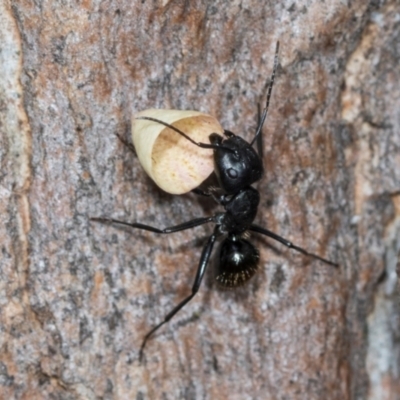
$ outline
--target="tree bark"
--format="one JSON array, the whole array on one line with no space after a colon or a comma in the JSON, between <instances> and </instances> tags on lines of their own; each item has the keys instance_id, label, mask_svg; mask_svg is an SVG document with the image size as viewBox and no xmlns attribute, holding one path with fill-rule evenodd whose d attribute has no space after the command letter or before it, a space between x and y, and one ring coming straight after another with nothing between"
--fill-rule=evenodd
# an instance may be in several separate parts
<instances>
[{"instance_id":1,"label":"tree bark","mask_svg":"<svg viewBox=\"0 0 400 400\"><path fill-rule=\"evenodd\" d=\"M32 2L0 1L0 162L1 234L0 290L0 398L15 399L385 399L400 399L400 298L397 277L400 249L400 1L244 1L230 2L172 1ZM212 262L198 295L147 343L144 363L138 363L139 348L144 335L190 292L203 245L212 231L211 225L165 236L90 222L91 217L110 217L165 227L216 212L217 207L191 194L176 197L162 192L146 175L135 156L116 137L115 133L129 139L132 113L150 108L194 109L217 116L223 127L251 141L255 131L258 103L264 104L276 43L280 41L279 65L264 133L265 176L257 187L262 197L256 222L302 247L340 264L338 269L306 257L253 233L250 240L261 250L259 272L249 285L234 291L221 291L213 281Z\"/></svg>"}]
</instances>

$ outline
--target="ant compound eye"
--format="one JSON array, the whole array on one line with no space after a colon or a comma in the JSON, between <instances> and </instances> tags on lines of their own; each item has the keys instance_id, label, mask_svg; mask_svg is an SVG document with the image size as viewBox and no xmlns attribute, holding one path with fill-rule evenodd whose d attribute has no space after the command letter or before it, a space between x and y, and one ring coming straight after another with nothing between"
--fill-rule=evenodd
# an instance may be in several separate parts
<instances>
[{"instance_id":1,"label":"ant compound eye","mask_svg":"<svg viewBox=\"0 0 400 400\"><path fill-rule=\"evenodd\" d=\"M223 129L217 120L212 116L195 111L151 109L134 114L132 120L132 138L140 163L147 173L160 188L171 194L184 194L199 186L212 172L214 168L212 149L200 149L187 139L187 137L198 143L209 143L210 134L223 134Z\"/></svg>"},{"instance_id":2,"label":"ant compound eye","mask_svg":"<svg viewBox=\"0 0 400 400\"><path fill-rule=\"evenodd\" d=\"M237 170L233 168L230 168L226 171L229 177L229 178L234 179L236 179L238 176L238 172Z\"/></svg>"}]
</instances>

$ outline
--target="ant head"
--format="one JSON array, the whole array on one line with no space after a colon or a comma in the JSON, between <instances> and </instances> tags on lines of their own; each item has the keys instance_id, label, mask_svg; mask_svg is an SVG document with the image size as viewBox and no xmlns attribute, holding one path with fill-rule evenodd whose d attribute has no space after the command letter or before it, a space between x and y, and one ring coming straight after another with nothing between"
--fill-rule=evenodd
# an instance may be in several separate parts
<instances>
[{"instance_id":1,"label":"ant head","mask_svg":"<svg viewBox=\"0 0 400 400\"><path fill-rule=\"evenodd\" d=\"M216 274L216 280L220 286L228 289L243 285L256 273L259 259L259 252L250 242L242 238L233 236L227 238L221 243L220 250L220 261L217 267Z\"/></svg>"},{"instance_id":2,"label":"ant head","mask_svg":"<svg viewBox=\"0 0 400 400\"><path fill-rule=\"evenodd\" d=\"M263 171L263 166L262 161L257 153L249 143L240 137L232 134L229 138L225 140L218 134L209 135L211 144L222 144L221 148L214 149L214 161L215 173L222 189L229 194L233 194L261 179Z\"/></svg>"}]
</instances>

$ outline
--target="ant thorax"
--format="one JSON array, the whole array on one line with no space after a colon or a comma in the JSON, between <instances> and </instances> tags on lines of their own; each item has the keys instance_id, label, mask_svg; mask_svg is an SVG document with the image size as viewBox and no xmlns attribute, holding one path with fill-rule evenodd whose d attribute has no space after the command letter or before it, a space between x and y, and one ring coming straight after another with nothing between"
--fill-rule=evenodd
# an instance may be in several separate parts
<instances>
[{"instance_id":1,"label":"ant thorax","mask_svg":"<svg viewBox=\"0 0 400 400\"><path fill-rule=\"evenodd\" d=\"M234 235L240 234L246 231L250 226L256 217L260 196L258 191L252 187L248 186L231 197L224 205L226 211L221 219L220 226L221 232L228 232Z\"/></svg>"}]
</instances>

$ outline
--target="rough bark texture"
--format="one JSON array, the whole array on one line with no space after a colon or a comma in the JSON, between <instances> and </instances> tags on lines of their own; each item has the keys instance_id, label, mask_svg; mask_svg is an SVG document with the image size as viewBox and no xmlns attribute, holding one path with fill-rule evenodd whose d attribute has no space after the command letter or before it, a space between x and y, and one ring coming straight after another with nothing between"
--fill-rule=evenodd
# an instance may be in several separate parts
<instances>
[{"instance_id":1,"label":"rough bark texture","mask_svg":"<svg viewBox=\"0 0 400 400\"><path fill-rule=\"evenodd\" d=\"M189 1L5 1L0 1L0 178L1 242L0 281L0 399L400 399L400 312L396 270L400 249L400 7L399 1L219 1L209 2ZM235 292L222 292L214 284L210 267L199 294L147 344L145 364L138 363L138 350L144 334L190 292L202 246L212 229L208 226L164 237L89 222L90 216L109 216L163 227L214 212L214 208L193 195L171 196L161 192L146 176L135 157L115 138L115 132L129 138L131 112L152 108L195 109L215 115L226 128L250 140L256 124L257 104L265 99L265 87L271 72L276 40L281 42L280 62L264 137L265 178L258 185L262 198L256 222L308 249L340 263L339 270L299 255L265 239L251 236L261 253L260 272L249 285Z\"/></svg>"}]
</instances>

